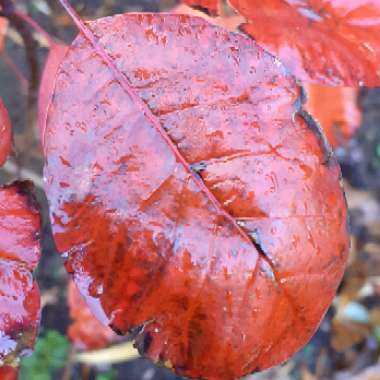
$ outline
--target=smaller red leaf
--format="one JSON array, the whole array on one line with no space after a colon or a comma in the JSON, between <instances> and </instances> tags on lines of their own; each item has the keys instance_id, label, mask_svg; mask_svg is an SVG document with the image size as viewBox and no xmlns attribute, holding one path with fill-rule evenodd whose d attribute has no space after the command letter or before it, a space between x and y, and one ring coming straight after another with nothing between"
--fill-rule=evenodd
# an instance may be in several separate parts
<instances>
[{"instance_id":1,"label":"smaller red leaf","mask_svg":"<svg viewBox=\"0 0 380 380\"><path fill-rule=\"evenodd\" d=\"M231 5L248 19L248 23L243 25L241 29L254 38L258 44L279 58L297 78L307 81L328 85L353 86L363 85L370 86L380 86L380 0L279 0L231 0Z\"/></svg>"},{"instance_id":2,"label":"smaller red leaf","mask_svg":"<svg viewBox=\"0 0 380 380\"><path fill-rule=\"evenodd\" d=\"M69 338L72 343L77 349L86 351L104 348L118 339L118 336L108 327L100 323L93 315L80 294L79 293L74 282L70 280L68 288L68 302L70 310L70 316L73 320L73 322L69 328L68 333Z\"/></svg>"},{"instance_id":3,"label":"smaller red leaf","mask_svg":"<svg viewBox=\"0 0 380 380\"><path fill-rule=\"evenodd\" d=\"M0 166L4 164L11 150L11 124L10 120L9 115L0 97Z\"/></svg>"},{"instance_id":4,"label":"smaller red leaf","mask_svg":"<svg viewBox=\"0 0 380 380\"><path fill-rule=\"evenodd\" d=\"M0 54L4 48L5 44L5 37L8 25L8 21L6 18L2 17L0 17Z\"/></svg>"},{"instance_id":5,"label":"smaller red leaf","mask_svg":"<svg viewBox=\"0 0 380 380\"><path fill-rule=\"evenodd\" d=\"M32 276L32 272L35 268L40 256L39 232L40 228L40 217L37 204L31 192L33 186L28 182L17 182L11 185L0 188L0 364L16 364L18 356L23 355L33 348L35 340L40 317L40 299L38 287Z\"/></svg>"},{"instance_id":6,"label":"smaller red leaf","mask_svg":"<svg viewBox=\"0 0 380 380\"><path fill-rule=\"evenodd\" d=\"M306 84L304 87L307 94L307 102L305 106L309 113L318 121L325 133L330 143L334 147L344 145L360 126L361 122L361 113L358 107L357 101L358 95L358 90L354 88L344 87L330 87L313 84Z\"/></svg>"},{"instance_id":7,"label":"smaller red leaf","mask_svg":"<svg viewBox=\"0 0 380 380\"><path fill-rule=\"evenodd\" d=\"M55 77L60 63L63 59L68 49L66 45L59 43L52 43L42 76L39 93L38 102L38 126L40 134L41 141L43 142L43 138L46 124L47 114L50 100L54 90L55 84Z\"/></svg>"},{"instance_id":8,"label":"smaller red leaf","mask_svg":"<svg viewBox=\"0 0 380 380\"><path fill-rule=\"evenodd\" d=\"M206 12L207 13L211 15L216 15L220 12L218 12L219 4L219 0L183 0L183 2L187 5Z\"/></svg>"}]
</instances>

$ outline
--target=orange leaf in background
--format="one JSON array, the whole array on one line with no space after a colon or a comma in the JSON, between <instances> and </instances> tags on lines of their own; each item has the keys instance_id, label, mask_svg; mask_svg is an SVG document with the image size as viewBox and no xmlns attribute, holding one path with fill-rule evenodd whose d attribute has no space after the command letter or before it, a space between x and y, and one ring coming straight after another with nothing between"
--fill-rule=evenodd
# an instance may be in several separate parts
<instances>
[{"instance_id":1,"label":"orange leaf in background","mask_svg":"<svg viewBox=\"0 0 380 380\"><path fill-rule=\"evenodd\" d=\"M0 97L0 166L4 164L11 150L12 136L11 123L8 112L3 103L2 99Z\"/></svg>"},{"instance_id":2,"label":"orange leaf in background","mask_svg":"<svg viewBox=\"0 0 380 380\"><path fill-rule=\"evenodd\" d=\"M207 11L208 14L213 15L217 15L218 13L219 4L219 0L183 0L183 4L184 3L189 6L201 9Z\"/></svg>"},{"instance_id":3,"label":"orange leaf in background","mask_svg":"<svg viewBox=\"0 0 380 380\"><path fill-rule=\"evenodd\" d=\"M366 340L370 334L371 329L368 325L346 320L339 320L337 319L332 321L331 332L331 344L334 349L338 352L343 352L349 349L353 346Z\"/></svg>"},{"instance_id":4,"label":"orange leaf in background","mask_svg":"<svg viewBox=\"0 0 380 380\"><path fill-rule=\"evenodd\" d=\"M59 68L48 117L44 150L46 155L45 178L55 241L82 295L99 320L124 333L137 326L141 327L137 342L139 348L155 361L169 362L178 373L194 378L228 380L278 364L302 347L311 337L332 300L343 273L348 247L345 203L340 183L340 170L316 125L299 108L301 91L284 67L247 37L211 25L201 18L170 14L124 14L80 25L82 32L73 43Z\"/></svg>"},{"instance_id":5,"label":"orange leaf in background","mask_svg":"<svg viewBox=\"0 0 380 380\"><path fill-rule=\"evenodd\" d=\"M304 86L307 96L307 102L305 107L312 116L318 121L325 133L330 143L334 147L344 145L361 125L361 113L358 107L358 90L354 88L330 87L313 84L305 84Z\"/></svg>"},{"instance_id":6,"label":"orange leaf in background","mask_svg":"<svg viewBox=\"0 0 380 380\"><path fill-rule=\"evenodd\" d=\"M6 33L8 26L8 20L4 17L0 17L0 54L3 50L5 45L5 39Z\"/></svg>"},{"instance_id":7,"label":"orange leaf in background","mask_svg":"<svg viewBox=\"0 0 380 380\"><path fill-rule=\"evenodd\" d=\"M114 342L118 337L110 328L101 324L93 315L80 294L79 293L74 282L70 280L68 287L68 302L70 310L70 316L73 320L73 322L70 326L68 332L69 339L78 350L83 350L85 351L103 348Z\"/></svg>"},{"instance_id":8,"label":"orange leaf in background","mask_svg":"<svg viewBox=\"0 0 380 380\"><path fill-rule=\"evenodd\" d=\"M33 348L35 340L40 317L40 299L38 287L31 274L38 262L40 255L40 218L37 204L32 194L32 185L28 182L17 182L11 185L0 188L0 362L7 364L17 363L17 357L24 354Z\"/></svg>"},{"instance_id":9,"label":"orange leaf in background","mask_svg":"<svg viewBox=\"0 0 380 380\"><path fill-rule=\"evenodd\" d=\"M211 17L207 15L203 12L192 8L184 4L180 4L174 8L170 11L177 14L184 14L188 15L201 17L203 18L212 24L220 26L225 28L230 31L236 31L239 25L243 23L245 20L241 15L235 14L237 15L232 15L221 17Z\"/></svg>"},{"instance_id":10,"label":"orange leaf in background","mask_svg":"<svg viewBox=\"0 0 380 380\"><path fill-rule=\"evenodd\" d=\"M231 5L248 19L248 23L243 25L242 29L256 40L258 44L280 59L295 76L300 79L326 85L355 86L361 85L372 86L380 86L380 0L230 0Z\"/></svg>"}]
</instances>

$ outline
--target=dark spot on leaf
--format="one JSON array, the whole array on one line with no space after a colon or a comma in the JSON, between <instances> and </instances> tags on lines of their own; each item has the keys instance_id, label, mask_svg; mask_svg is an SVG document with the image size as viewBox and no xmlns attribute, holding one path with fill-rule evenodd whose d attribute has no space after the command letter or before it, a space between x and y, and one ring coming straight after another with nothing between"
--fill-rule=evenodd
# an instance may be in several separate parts
<instances>
[{"instance_id":1,"label":"dark spot on leaf","mask_svg":"<svg viewBox=\"0 0 380 380\"><path fill-rule=\"evenodd\" d=\"M328 166L333 166L337 164L334 154L330 145L324 133L319 125L308 112L304 110L299 110L298 114L306 123L310 130L314 133L318 140L324 156L324 164Z\"/></svg>"}]
</instances>

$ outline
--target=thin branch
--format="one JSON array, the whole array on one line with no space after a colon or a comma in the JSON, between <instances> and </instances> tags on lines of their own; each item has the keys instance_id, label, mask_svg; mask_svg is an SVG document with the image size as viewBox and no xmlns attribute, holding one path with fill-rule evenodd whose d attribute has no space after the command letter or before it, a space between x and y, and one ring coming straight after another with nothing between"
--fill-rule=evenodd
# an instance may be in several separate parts
<instances>
[{"instance_id":1,"label":"thin branch","mask_svg":"<svg viewBox=\"0 0 380 380\"><path fill-rule=\"evenodd\" d=\"M0 11L0 16L10 18L10 17L17 18L27 24L38 33L42 35L47 41L50 46L54 44L54 40L48 32L44 29L32 18L28 15L17 9L12 0L0 0L0 4L1 8Z\"/></svg>"},{"instance_id":2,"label":"thin branch","mask_svg":"<svg viewBox=\"0 0 380 380\"><path fill-rule=\"evenodd\" d=\"M24 42L25 50L26 57L28 62L30 72L29 91L29 96L33 96L36 91L38 87L38 82L39 78L38 73L37 45L23 19L18 15L14 4L12 0L0 0L0 5L2 9L1 15L7 18L10 22L16 29L21 36ZM36 101L33 99L33 103Z\"/></svg>"},{"instance_id":3,"label":"thin branch","mask_svg":"<svg viewBox=\"0 0 380 380\"><path fill-rule=\"evenodd\" d=\"M23 93L27 93L27 92L29 85L28 80L26 79L24 75L16 64L6 51L2 51L1 55L8 66L14 73L15 75L18 79L20 83Z\"/></svg>"},{"instance_id":4,"label":"thin branch","mask_svg":"<svg viewBox=\"0 0 380 380\"><path fill-rule=\"evenodd\" d=\"M32 18L28 15L18 10L15 10L13 14L21 20L22 20L38 33L42 35L47 41L49 45L49 46L53 46L55 43L54 39L51 36L48 32L44 29Z\"/></svg>"},{"instance_id":5,"label":"thin branch","mask_svg":"<svg viewBox=\"0 0 380 380\"><path fill-rule=\"evenodd\" d=\"M37 93L39 82L39 67L37 53L37 43L34 39L24 19L19 16L12 0L0 0L0 5L2 8L2 15L7 18L16 29L21 36L24 42L26 59L28 63L29 71L28 102L28 125L33 125L34 116L30 110L34 109L37 98Z\"/></svg>"}]
</instances>

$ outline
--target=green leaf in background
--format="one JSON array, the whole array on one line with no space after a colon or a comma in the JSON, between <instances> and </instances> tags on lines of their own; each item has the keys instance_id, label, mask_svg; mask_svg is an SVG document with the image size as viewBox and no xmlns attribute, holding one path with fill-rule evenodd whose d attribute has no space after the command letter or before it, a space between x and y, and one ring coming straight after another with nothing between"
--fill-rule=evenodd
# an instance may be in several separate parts
<instances>
[{"instance_id":1,"label":"green leaf in background","mask_svg":"<svg viewBox=\"0 0 380 380\"><path fill-rule=\"evenodd\" d=\"M66 338L58 332L54 330L49 330L39 338L36 344L34 352L32 356L22 359L19 380L49 380L54 379L54 373L55 371L64 367L69 351L70 344Z\"/></svg>"},{"instance_id":2,"label":"green leaf in background","mask_svg":"<svg viewBox=\"0 0 380 380\"><path fill-rule=\"evenodd\" d=\"M115 372L112 370L109 371L101 373L96 376L96 380L113 380L114 378Z\"/></svg>"}]
</instances>

